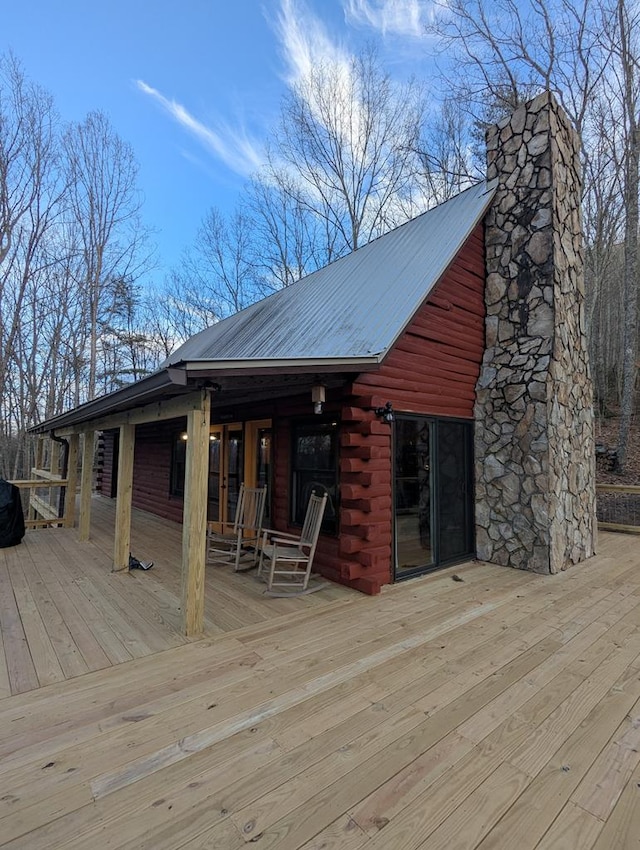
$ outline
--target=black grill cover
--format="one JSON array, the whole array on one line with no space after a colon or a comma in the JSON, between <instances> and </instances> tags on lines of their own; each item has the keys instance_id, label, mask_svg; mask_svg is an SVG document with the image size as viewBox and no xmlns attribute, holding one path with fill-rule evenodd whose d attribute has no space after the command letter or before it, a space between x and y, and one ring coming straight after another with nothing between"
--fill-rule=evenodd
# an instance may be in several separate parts
<instances>
[{"instance_id":1,"label":"black grill cover","mask_svg":"<svg viewBox=\"0 0 640 850\"><path fill-rule=\"evenodd\" d=\"M25 532L25 527L19 489L14 485L5 480L0 478L0 548L5 548L19 544L24 536Z\"/></svg>"}]
</instances>

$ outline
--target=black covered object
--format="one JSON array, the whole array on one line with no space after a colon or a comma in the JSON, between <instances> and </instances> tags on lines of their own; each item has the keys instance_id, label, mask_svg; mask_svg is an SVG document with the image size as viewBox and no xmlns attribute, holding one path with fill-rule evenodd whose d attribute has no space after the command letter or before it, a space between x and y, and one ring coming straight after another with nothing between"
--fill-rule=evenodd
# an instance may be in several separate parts
<instances>
[{"instance_id":1,"label":"black covered object","mask_svg":"<svg viewBox=\"0 0 640 850\"><path fill-rule=\"evenodd\" d=\"M0 548L5 548L19 544L24 536L25 530L24 517L18 488L4 479L0 479Z\"/></svg>"}]
</instances>

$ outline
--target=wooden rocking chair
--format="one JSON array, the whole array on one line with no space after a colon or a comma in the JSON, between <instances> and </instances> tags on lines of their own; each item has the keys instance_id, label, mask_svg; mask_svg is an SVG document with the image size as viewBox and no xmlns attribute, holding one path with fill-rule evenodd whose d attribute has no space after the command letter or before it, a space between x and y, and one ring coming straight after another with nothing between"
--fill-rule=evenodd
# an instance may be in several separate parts
<instances>
[{"instance_id":1,"label":"wooden rocking chair","mask_svg":"<svg viewBox=\"0 0 640 850\"><path fill-rule=\"evenodd\" d=\"M312 592L309 586L310 575L328 495L317 496L312 492L308 505L302 530L300 536L283 533L269 528L264 530L258 570L258 575L267 581L267 594L282 596L295 595Z\"/></svg>"},{"instance_id":2,"label":"wooden rocking chair","mask_svg":"<svg viewBox=\"0 0 640 850\"><path fill-rule=\"evenodd\" d=\"M207 560L219 563L234 563L234 572L252 568L256 564L258 553L258 545L261 535L267 488L248 488L241 484L232 532L218 532L214 530L215 523L209 522L207 529ZM251 554L251 564L240 566L240 559L249 546L253 547Z\"/></svg>"}]
</instances>

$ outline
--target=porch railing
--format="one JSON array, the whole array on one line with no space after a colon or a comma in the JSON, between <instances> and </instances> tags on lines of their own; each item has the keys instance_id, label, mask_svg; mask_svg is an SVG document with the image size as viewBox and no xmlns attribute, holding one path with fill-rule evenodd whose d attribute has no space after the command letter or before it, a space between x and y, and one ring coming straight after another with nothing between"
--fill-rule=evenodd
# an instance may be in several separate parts
<instances>
[{"instance_id":1,"label":"porch railing","mask_svg":"<svg viewBox=\"0 0 640 850\"><path fill-rule=\"evenodd\" d=\"M640 486L612 485L604 484L596 486L598 524L601 529L640 534Z\"/></svg>"},{"instance_id":2,"label":"porch railing","mask_svg":"<svg viewBox=\"0 0 640 850\"><path fill-rule=\"evenodd\" d=\"M28 496L26 502L28 512L25 518L25 527L30 528L60 526L65 524L64 509L65 497L68 485L68 480L44 470L34 470L31 471L35 478L11 481L22 491L27 491ZM35 477L35 473L46 474L46 478L42 477Z\"/></svg>"}]
</instances>

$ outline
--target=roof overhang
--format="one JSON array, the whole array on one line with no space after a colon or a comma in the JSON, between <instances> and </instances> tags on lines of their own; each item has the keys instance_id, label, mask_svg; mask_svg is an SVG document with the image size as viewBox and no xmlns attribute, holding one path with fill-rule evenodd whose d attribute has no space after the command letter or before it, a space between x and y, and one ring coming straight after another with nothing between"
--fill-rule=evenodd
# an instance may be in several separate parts
<instances>
[{"instance_id":1,"label":"roof overhang","mask_svg":"<svg viewBox=\"0 0 640 850\"><path fill-rule=\"evenodd\" d=\"M112 428L122 424L139 424L186 415L192 404L202 390L212 391L212 403L221 406L249 401L262 397L275 398L300 393L317 376L322 376L324 383L338 385L348 376L374 368L380 363L377 356L366 358L281 359L217 361L197 361L175 364L125 387L49 419L29 429L31 433L68 433Z\"/></svg>"},{"instance_id":2,"label":"roof overhang","mask_svg":"<svg viewBox=\"0 0 640 850\"><path fill-rule=\"evenodd\" d=\"M364 357L299 358L278 359L273 358L222 360L197 360L175 363L166 370L174 373L176 381L179 372L192 376L210 375L213 377L218 374L222 376L254 374L258 372L262 375L271 374L303 374L363 371L377 367L381 360L380 354Z\"/></svg>"}]
</instances>

